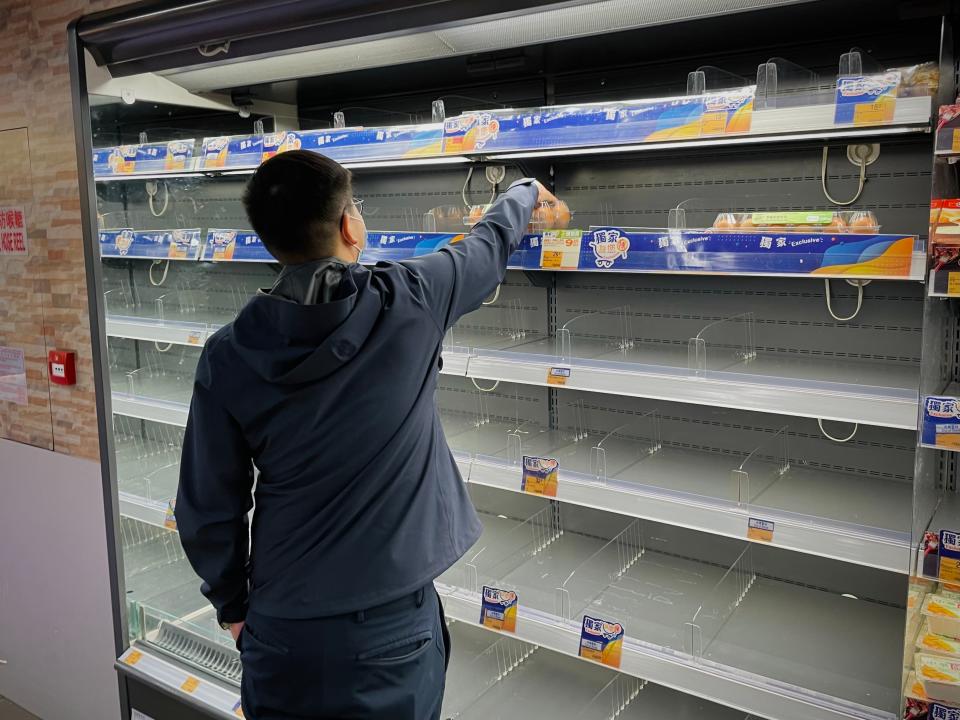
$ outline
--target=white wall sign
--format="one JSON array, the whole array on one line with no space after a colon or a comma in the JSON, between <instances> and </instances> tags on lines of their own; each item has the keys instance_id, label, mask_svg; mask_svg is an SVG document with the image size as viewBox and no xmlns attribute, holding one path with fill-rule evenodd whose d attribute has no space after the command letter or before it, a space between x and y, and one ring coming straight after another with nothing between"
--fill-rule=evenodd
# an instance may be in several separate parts
<instances>
[{"instance_id":1,"label":"white wall sign","mask_svg":"<svg viewBox=\"0 0 960 720\"><path fill-rule=\"evenodd\" d=\"M11 402L21 405L27 404L27 386L25 370L24 350L17 348L0 346L0 402Z\"/></svg>"},{"instance_id":2,"label":"white wall sign","mask_svg":"<svg viewBox=\"0 0 960 720\"><path fill-rule=\"evenodd\" d=\"M26 229L26 216L23 206L0 206L0 256L11 255L28 255L28 243Z\"/></svg>"}]
</instances>

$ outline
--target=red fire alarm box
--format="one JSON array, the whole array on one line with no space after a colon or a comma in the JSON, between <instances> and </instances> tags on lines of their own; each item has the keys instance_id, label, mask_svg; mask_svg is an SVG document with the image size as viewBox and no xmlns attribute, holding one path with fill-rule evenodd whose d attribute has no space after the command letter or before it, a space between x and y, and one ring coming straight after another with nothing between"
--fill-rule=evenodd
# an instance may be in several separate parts
<instances>
[{"instance_id":1,"label":"red fire alarm box","mask_svg":"<svg viewBox=\"0 0 960 720\"><path fill-rule=\"evenodd\" d=\"M48 354L48 367L50 382L61 385L76 385L76 368L75 353L71 351L65 351L51 350Z\"/></svg>"}]
</instances>

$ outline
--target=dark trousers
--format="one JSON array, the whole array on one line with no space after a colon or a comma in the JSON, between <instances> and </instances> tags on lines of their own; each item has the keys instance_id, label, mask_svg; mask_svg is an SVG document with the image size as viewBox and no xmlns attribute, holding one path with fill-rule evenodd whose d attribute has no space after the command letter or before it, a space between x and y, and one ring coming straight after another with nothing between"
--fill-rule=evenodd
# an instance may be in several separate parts
<instances>
[{"instance_id":1,"label":"dark trousers","mask_svg":"<svg viewBox=\"0 0 960 720\"><path fill-rule=\"evenodd\" d=\"M238 643L242 662L242 706L246 720L380 720L439 720L450 644L440 600L431 584L418 592L382 606L340 616L305 620L280 619L249 613Z\"/></svg>"}]
</instances>

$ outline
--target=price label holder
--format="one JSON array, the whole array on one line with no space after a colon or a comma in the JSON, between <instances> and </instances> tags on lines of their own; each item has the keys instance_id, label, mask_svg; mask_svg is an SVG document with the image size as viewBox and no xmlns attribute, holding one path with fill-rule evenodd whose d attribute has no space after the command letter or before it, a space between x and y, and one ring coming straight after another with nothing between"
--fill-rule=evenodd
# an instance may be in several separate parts
<instances>
[{"instance_id":1,"label":"price label holder","mask_svg":"<svg viewBox=\"0 0 960 720\"><path fill-rule=\"evenodd\" d=\"M542 249L540 263L541 269L562 270L575 270L579 268L583 232L579 230L548 230L543 233L542 240Z\"/></svg>"},{"instance_id":2,"label":"price label holder","mask_svg":"<svg viewBox=\"0 0 960 720\"><path fill-rule=\"evenodd\" d=\"M482 590L480 624L485 627L505 632L515 633L518 609L518 594L513 591L484 586Z\"/></svg>"},{"instance_id":3,"label":"price label holder","mask_svg":"<svg viewBox=\"0 0 960 720\"><path fill-rule=\"evenodd\" d=\"M559 462L555 459L530 456L523 456L523 464L521 486L521 491L530 494L551 497L557 497L559 482Z\"/></svg>"},{"instance_id":4,"label":"price label holder","mask_svg":"<svg viewBox=\"0 0 960 720\"><path fill-rule=\"evenodd\" d=\"M747 538L751 540L763 542L772 542L774 537L775 523L772 521L756 518L749 518L748 523Z\"/></svg>"},{"instance_id":5,"label":"price label holder","mask_svg":"<svg viewBox=\"0 0 960 720\"><path fill-rule=\"evenodd\" d=\"M567 383L571 375L571 369L566 367L549 367L547 373L547 385L554 386L565 386Z\"/></svg>"},{"instance_id":6,"label":"price label holder","mask_svg":"<svg viewBox=\"0 0 960 720\"><path fill-rule=\"evenodd\" d=\"M939 560L938 577L941 582L960 583L960 533L952 530L941 530L939 534Z\"/></svg>"},{"instance_id":7,"label":"price label holder","mask_svg":"<svg viewBox=\"0 0 960 720\"><path fill-rule=\"evenodd\" d=\"M594 661L612 668L619 668L621 663L624 629L622 624L584 615L578 653L579 657Z\"/></svg>"},{"instance_id":8,"label":"price label holder","mask_svg":"<svg viewBox=\"0 0 960 720\"><path fill-rule=\"evenodd\" d=\"M200 680L193 676L188 676L181 685L180 688L183 692L190 694L194 693L200 685Z\"/></svg>"}]
</instances>

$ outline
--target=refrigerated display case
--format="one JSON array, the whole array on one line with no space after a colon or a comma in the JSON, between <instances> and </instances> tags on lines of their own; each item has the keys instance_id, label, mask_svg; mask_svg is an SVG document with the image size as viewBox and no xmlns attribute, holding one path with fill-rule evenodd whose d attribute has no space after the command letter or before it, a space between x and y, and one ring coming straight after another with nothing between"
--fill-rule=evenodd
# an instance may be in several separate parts
<instances>
[{"instance_id":1,"label":"refrigerated display case","mask_svg":"<svg viewBox=\"0 0 960 720\"><path fill-rule=\"evenodd\" d=\"M358 0L341 14L303 1L274 14L266 1L237 14L229 3L175 4L153 14L144 6L87 17L73 25L77 121L106 488L117 572L117 654L125 707L153 717L238 716L240 657L203 597L177 538L175 498L192 379L203 346L279 268L247 223L239 197L260 161L294 147L328 154L351 169L370 235L360 263L400 261L462 241L487 204L516 178L534 175L550 185L567 209L539 208L498 290L445 336L436 394L444 431L485 527L481 541L436 581L456 638L444 717L764 717L773 720L893 720L915 693L908 676L925 587L917 585L920 540L934 515L950 509L953 465L918 445L919 398L945 389L950 310L926 293L931 183L949 159L933 160L933 109L954 94L951 17L903 12L898 2L684 2L656 14L650 4L601 0L586 3L394 4L390 12ZM490 598L511 598L511 622L487 611Z\"/></svg>"}]
</instances>

